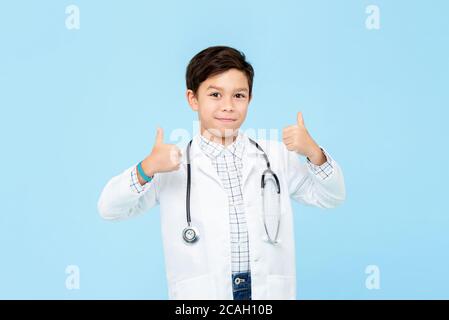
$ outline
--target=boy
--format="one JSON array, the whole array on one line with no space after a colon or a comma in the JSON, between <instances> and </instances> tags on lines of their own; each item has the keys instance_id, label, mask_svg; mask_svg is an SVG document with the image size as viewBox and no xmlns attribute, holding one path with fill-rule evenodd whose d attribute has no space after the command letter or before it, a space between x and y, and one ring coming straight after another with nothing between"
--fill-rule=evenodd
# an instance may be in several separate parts
<instances>
[{"instance_id":1,"label":"boy","mask_svg":"<svg viewBox=\"0 0 449 320\"><path fill-rule=\"evenodd\" d=\"M155 143L150 155L108 182L99 198L98 209L104 219L121 219L145 212L156 205L160 205L162 235L170 299L230 299L239 300L262 299L296 299L295 255L292 211L290 198L304 204L325 208L334 208L345 200L345 186L341 169L325 150L314 141L305 127L302 113L298 112L296 124L283 129L282 143L274 140L253 140L239 130L246 117L248 107L251 100L254 71L241 52L230 47L216 46L205 49L192 58L186 71L187 99L190 107L199 114L200 132L191 141L184 153L175 145L164 143L162 128L158 128ZM307 157L305 165L300 163L299 155ZM266 210L268 206L275 207L273 211Z\"/></svg>"}]
</instances>

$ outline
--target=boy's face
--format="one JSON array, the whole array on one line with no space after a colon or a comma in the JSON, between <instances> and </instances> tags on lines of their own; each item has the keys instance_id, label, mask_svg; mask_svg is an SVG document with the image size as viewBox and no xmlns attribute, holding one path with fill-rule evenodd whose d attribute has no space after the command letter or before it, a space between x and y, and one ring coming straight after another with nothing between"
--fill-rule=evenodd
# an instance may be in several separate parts
<instances>
[{"instance_id":1,"label":"boy's face","mask_svg":"<svg viewBox=\"0 0 449 320\"><path fill-rule=\"evenodd\" d=\"M208 136L220 143L227 144L232 142L241 125L245 120L249 103L251 99L249 96L249 87L247 77L242 71L235 69L231 69L223 73L210 77L201 83L195 95L191 89L187 90L187 98L192 110L197 111L201 127L201 134Z\"/></svg>"}]
</instances>

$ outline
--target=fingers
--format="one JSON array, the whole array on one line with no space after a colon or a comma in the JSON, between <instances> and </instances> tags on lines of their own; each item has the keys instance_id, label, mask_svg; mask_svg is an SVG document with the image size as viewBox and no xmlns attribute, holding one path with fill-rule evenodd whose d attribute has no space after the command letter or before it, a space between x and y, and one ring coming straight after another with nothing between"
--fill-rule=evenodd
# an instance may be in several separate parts
<instances>
[{"instance_id":1,"label":"fingers","mask_svg":"<svg viewBox=\"0 0 449 320\"><path fill-rule=\"evenodd\" d=\"M287 144L288 143L292 143L296 140L292 137L288 137L290 138L283 138L283 142Z\"/></svg>"},{"instance_id":2,"label":"fingers","mask_svg":"<svg viewBox=\"0 0 449 320\"><path fill-rule=\"evenodd\" d=\"M282 133L283 139L289 139L294 137L298 135L298 127L296 126L289 126L291 127L284 128Z\"/></svg>"},{"instance_id":3,"label":"fingers","mask_svg":"<svg viewBox=\"0 0 449 320\"><path fill-rule=\"evenodd\" d=\"M171 145L170 148L170 157L169 155L171 165L172 165L177 169L179 169L181 161L182 155L182 153L180 149L175 145Z\"/></svg>"},{"instance_id":4,"label":"fingers","mask_svg":"<svg viewBox=\"0 0 449 320\"><path fill-rule=\"evenodd\" d=\"M156 144L162 144L163 142L163 129L161 128L157 128L156 140Z\"/></svg>"},{"instance_id":5,"label":"fingers","mask_svg":"<svg viewBox=\"0 0 449 320\"><path fill-rule=\"evenodd\" d=\"M282 138L283 142L289 151L291 151L295 150L300 130L301 131L297 124L293 126L290 126L283 129L283 131Z\"/></svg>"},{"instance_id":6,"label":"fingers","mask_svg":"<svg viewBox=\"0 0 449 320\"><path fill-rule=\"evenodd\" d=\"M295 148L295 147L294 143L289 142L289 143L284 142L285 145L289 151L293 151Z\"/></svg>"},{"instance_id":7,"label":"fingers","mask_svg":"<svg viewBox=\"0 0 449 320\"><path fill-rule=\"evenodd\" d=\"M283 132L288 132L296 129L298 127L295 125L291 125L289 126L288 126L284 128L283 127Z\"/></svg>"},{"instance_id":8,"label":"fingers","mask_svg":"<svg viewBox=\"0 0 449 320\"><path fill-rule=\"evenodd\" d=\"M284 128L283 129L283 133L288 133L292 131L293 131L299 127L305 127L304 121L303 117L302 112L298 112L297 115L297 124L295 125L291 125Z\"/></svg>"},{"instance_id":9,"label":"fingers","mask_svg":"<svg viewBox=\"0 0 449 320\"><path fill-rule=\"evenodd\" d=\"M301 112L298 112L297 117L297 124L300 126L304 126L304 122L303 117Z\"/></svg>"}]
</instances>

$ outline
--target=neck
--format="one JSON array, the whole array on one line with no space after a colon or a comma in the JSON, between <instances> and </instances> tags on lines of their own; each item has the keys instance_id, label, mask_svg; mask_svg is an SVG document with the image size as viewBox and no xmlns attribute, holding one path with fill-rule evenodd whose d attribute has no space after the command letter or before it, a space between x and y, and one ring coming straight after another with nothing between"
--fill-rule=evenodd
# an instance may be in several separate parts
<instances>
[{"instance_id":1,"label":"neck","mask_svg":"<svg viewBox=\"0 0 449 320\"><path fill-rule=\"evenodd\" d=\"M235 131L232 136L224 137L218 137L211 134L207 129L201 128L201 135L206 138L214 142L219 143L225 146L226 147L231 144L236 140L238 134L238 130Z\"/></svg>"}]
</instances>

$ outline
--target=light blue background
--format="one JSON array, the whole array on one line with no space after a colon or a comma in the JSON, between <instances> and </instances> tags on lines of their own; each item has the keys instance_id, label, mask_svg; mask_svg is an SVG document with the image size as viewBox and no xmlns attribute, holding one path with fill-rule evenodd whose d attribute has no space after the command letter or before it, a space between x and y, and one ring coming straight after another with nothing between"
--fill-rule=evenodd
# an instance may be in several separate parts
<instances>
[{"instance_id":1,"label":"light blue background","mask_svg":"<svg viewBox=\"0 0 449 320\"><path fill-rule=\"evenodd\" d=\"M0 298L79 299L164 299L168 298L160 231L158 207L139 217L118 223L103 221L96 210L97 198L108 179L145 157L151 150L157 125L163 126L168 137L171 130L182 128L191 131L196 116L185 101L185 68L191 56L208 46L222 44L241 49L255 68L254 97L244 126L250 128L281 128L295 123L297 111L302 111L309 133L340 163L345 175L347 199L343 205L330 211L294 204L297 248L297 273L298 299L449 299L449 266L448 169L448 138L449 6L448 1L175 1L110 2L106 1L10 1L0 5L0 79L1 135ZM78 5L81 12L81 30L69 31L65 26L65 7L70 4ZM380 6L381 30L367 30L365 9L370 3ZM66 265L78 265L81 273L80 290L66 290ZM380 266L380 290L367 290L365 268L369 265Z\"/></svg>"}]
</instances>

